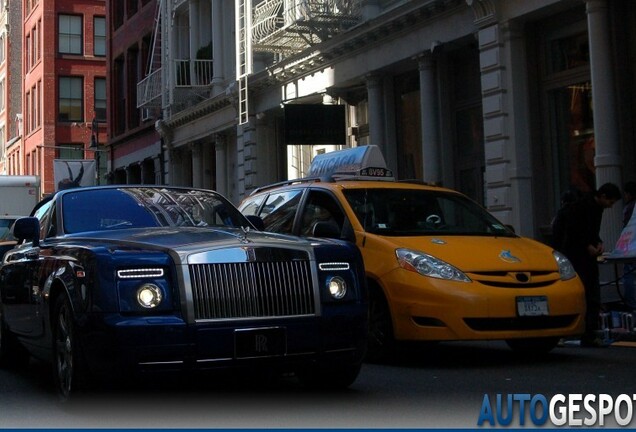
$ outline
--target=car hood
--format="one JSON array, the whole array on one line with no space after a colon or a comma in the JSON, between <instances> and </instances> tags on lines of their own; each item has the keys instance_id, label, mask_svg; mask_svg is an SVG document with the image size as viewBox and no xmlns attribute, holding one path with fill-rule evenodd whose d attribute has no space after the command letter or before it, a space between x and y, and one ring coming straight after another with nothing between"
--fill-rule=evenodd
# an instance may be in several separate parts
<instances>
[{"instance_id":1,"label":"car hood","mask_svg":"<svg viewBox=\"0 0 636 432\"><path fill-rule=\"evenodd\" d=\"M72 241L80 239L94 242L114 243L123 243L129 246L172 249L186 252L204 249L214 249L228 247L258 245L270 246L297 247L306 248L310 241L287 235L268 233L252 230L245 231L241 229L200 227L167 227L163 228L151 228L98 231L86 233L67 235L66 239Z\"/></svg>"},{"instance_id":2,"label":"car hood","mask_svg":"<svg viewBox=\"0 0 636 432\"><path fill-rule=\"evenodd\" d=\"M383 237L396 248L406 248L427 253L452 265L466 272L493 271L557 270L557 265L550 247L531 239L520 237L448 236L428 236L424 237Z\"/></svg>"}]
</instances>

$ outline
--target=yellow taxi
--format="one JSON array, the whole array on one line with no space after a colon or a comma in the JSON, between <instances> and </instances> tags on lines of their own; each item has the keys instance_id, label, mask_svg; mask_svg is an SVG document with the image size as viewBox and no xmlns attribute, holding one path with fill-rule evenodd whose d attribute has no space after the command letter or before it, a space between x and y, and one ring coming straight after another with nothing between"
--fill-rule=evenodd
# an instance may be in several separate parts
<instances>
[{"instance_id":1,"label":"yellow taxi","mask_svg":"<svg viewBox=\"0 0 636 432\"><path fill-rule=\"evenodd\" d=\"M582 283L566 257L540 242L518 236L479 205L461 193L445 188L394 180L377 146L363 146L317 156L312 163L308 177L279 183L256 190L238 206L245 215L259 216L263 221L265 230L302 236L331 237L356 243L362 253L369 286L370 322L367 359L382 360L391 355L398 341L505 340L512 349L532 353L547 352L556 346L560 338L580 334L583 330L585 303Z\"/></svg>"}]
</instances>

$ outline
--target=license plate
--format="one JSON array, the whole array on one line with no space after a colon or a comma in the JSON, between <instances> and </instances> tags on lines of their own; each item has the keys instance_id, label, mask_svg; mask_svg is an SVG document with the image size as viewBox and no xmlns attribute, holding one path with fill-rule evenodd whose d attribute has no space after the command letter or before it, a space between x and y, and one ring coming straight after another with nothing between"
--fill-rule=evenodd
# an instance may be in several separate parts
<instances>
[{"instance_id":1,"label":"license plate","mask_svg":"<svg viewBox=\"0 0 636 432\"><path fill-rule=\"evenodd\" d=\"M245 329L235 330L235 352L236 358L246 358L263 357L280 356L285 354L286 350L286 336L284 327L273 327L269 328Z\"/></svg>"},{"instance_id":2,"label":"license plate","mask_svg":"<svg viewBox=\"0 0 636 432\"><path fill-rule=\"evenodd\" d=\"M548 302L547 296L528 296L524 297L516 297L517 306L517 310L518 316L540 316L549 315Z\"/></svg>"}]
</instances>

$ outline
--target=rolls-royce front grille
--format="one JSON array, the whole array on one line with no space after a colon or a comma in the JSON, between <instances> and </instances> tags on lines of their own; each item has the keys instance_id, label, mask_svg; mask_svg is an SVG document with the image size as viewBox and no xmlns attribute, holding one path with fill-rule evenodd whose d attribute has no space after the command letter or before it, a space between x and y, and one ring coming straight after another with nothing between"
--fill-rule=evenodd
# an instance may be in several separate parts
<instances>
[{"instance_id":1,"label":"rolls-royce front grille","mask_svg":"<svg viewBox=\"0 0 636 432\"><path fill-rule=\"evenodd\" d=\"M254 262L211 264L189 264L195 316L195 320L216 319L273 317L310 315L315 314L315 302L309 261L296 260L292 261Z\"/></svg>"}]
</instances>

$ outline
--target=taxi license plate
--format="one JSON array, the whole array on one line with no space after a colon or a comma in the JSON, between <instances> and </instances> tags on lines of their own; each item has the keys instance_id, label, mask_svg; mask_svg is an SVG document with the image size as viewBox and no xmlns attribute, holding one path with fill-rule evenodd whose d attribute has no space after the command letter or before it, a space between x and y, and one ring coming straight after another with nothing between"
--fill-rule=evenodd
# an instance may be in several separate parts
<instances>
[{"instance_id":1,"label":"taxi license plate","mask_svg":"<svg viewBox=\"0 0 636 432\"><path fill-rule=\"evenodd\" d=\"M235 330L235 354L236 358L242 358L265 357L285 355L286 350L286 336L284 327L272 327L270 328L242 329Z\"/></svg>"},{"instance_id":2,"label":"taxi license plate","mask_svg":"<svg viewBox=\"0 0 636 432\"><path fill-rule=\"evenodd\" d=\"M547 296L527 296L523 297L517 297L516 299L518 316L540 316L549 315L548 302Z\"/></svg>"}]
</instances>

